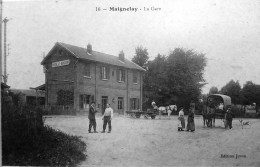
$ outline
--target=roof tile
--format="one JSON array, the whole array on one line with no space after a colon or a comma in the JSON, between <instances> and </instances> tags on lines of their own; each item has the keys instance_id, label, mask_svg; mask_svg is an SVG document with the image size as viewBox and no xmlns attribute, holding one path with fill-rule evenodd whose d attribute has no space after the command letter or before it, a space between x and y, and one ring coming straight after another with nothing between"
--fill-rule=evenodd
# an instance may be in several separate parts
<instances>
[{"instance_id":1,"label":"roof tile","mask_svg":"<svg viewBox=\"0 0 260 167\"><path fill-rule=\"evenodd\" d=\"M127 68L141 70L141 71L145 71L146 70L133 62L126 59L125 58L125 62L120 61L117 56L115 56L99 52L93 50L91 55L88 53L86 48L84 48L72 45L59 42L57 43L59 44L66 49L76 56L77 58L85 60L90 60L92 61L104 63Z\"/></svg>"}]
</instances>

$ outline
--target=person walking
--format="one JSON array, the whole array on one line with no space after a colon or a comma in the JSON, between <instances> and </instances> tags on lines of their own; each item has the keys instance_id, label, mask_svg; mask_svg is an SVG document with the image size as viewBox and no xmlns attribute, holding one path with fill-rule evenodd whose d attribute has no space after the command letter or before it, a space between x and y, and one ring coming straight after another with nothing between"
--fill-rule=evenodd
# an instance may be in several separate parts
<instances>
[{"instance_id":1,"label":"person walking","mask_svg":"<svg viewBox=\"0 0 260 167\"><path fill-rule=\"evenodd\" d=\"M191 109L190 107L189 111L187 123L187 126L186 131L190 131L189 130L192 132L195 131L194 115L194 113L193 109Z\"/></svg>"},{"instance_id":2,"label":"person walking","mask_svg":"<svg viewBox=\"0 0 260 167\"><path fill-rule=\"evenodd\" d=\"M95 104L96 103L92 102L89 110L89 116L88 114L89 122L89 127L88 132L91 133L93 133L91 131L93 125L94 133L98 133L96 130L96 122L95 115L97 111L95 109Z\"/></svg>"},{"instance_id":3,"label":"person walking","mask_svg":"<svg viewBox=\"0 0 260 167\"><path fill-rule=\"evenodd\" d=\"M112 129L111 122L111 121L113 117L113 110L110 106L110 104L107 104L107 109L106 107L103 117L102 115L103 123L103 131L100 133L105 133L106 127L108 123L109 132L108 130L108 133L110 133Z\"/></svg>"},{"instance_id":4,"label":"person walking","mask_svg":"<svg viewBox=\"0 0 260 167\"><path fill-rule=\"evenodd\" d=\"M183 107L181 107L179 113L179 117L178 118L181 124L181 126L180 131L184 131L185 126L185 122L184 115Z\"/></svg>"}]
</instances>

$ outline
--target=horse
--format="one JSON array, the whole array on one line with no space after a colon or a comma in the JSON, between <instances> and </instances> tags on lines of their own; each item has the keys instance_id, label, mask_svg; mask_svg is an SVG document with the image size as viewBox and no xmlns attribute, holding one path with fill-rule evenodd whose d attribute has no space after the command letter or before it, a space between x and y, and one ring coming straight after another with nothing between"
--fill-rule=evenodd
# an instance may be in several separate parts
<instances>
[{"instance_id":1,"label":"horse","mask_svg":"<svg viewBox=\"0 0 260 167\"><path fill-rule=\"evenodd\" d=\"M170 117L170 116L173 111L177 111L177 105L169 105L167 108L168 117Z\"/></svg>"},{"instance_id":2,"label":"horse","mask_svg":"<svg viewBox=\"0 0 260 167\"><path fill-rule=\"evenodd\" d=\"M163 114L167 113L169 118L170 118L170 116L172 112L173 111L177 111L177 106L175 105L170 105L168 106L160 106L158 109L159 113L159 117L160 117L162 113Z\"/></svg>"},{"instance_id":3,"label":"horse","mask_svg":"<svg viewBox=\"0 0 260 167\"><path fill-rule=\"evenodd\" d=\"M211 108L209 107L203 106L202 117L203 115L203 124L205 128L205 122L207 126L207 127L211 127L212 129L212 124L215 128L215 108Z\"/></svg>"}]
</instances>

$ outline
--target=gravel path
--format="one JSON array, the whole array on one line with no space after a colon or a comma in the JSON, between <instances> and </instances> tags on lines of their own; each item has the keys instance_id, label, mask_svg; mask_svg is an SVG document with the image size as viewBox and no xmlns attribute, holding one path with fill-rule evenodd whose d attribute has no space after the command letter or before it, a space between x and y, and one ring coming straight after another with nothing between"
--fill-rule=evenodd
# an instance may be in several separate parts
<instances>
[{"instance_id":1,"label":"gravel path","mask_svg":"<svg viewBox=\"0 0 260 167\"><path fill-rule=\"evenodd\" d=\"M238 120L233 120L233 129L229 130L224 130L222 120L216 120L216 127L212 129L204 127L203 126L201 117L195 117L196 132L177 132L177 125L178 121L176 116L172 116L169 120L166 116L161 119L156 118L155 120L141 118L135 119L125 116L116 116L112 121L112 133L105 133L89 134L87 130L89 122L87 116L77 116L73 117L63 116L56 116L46 118L45 124L69 134L81 136L83 141L87 142L87 153L88 157L86 161L81 163L79 166L260 166L260 119L249 119L251 126L247 126L242 129ZM100 133L103 124L101 117L97 117L97 129ZM240 155L244 157L235 158L237 155ZM225 158L221 158L221 155L226 156Z\"/></svg>"}]
</instances>

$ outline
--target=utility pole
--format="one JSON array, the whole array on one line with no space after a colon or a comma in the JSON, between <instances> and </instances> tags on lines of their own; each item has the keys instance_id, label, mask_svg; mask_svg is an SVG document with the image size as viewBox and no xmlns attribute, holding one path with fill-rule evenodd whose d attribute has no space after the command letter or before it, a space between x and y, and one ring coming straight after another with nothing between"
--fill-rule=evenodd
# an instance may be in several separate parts
<instances>
[{"instance_id":1,"label":"utility pole","mask_svg":"<svg viewBox=\"0 0 260 167\"><path fill-rule=\"evenodd\" d=\"M0 0L0 21L1 19L0 24L0 72L1 78L0 76L1 83L2 85L2 0ZM0 166L2 166L2 133L0 135L1 139L0 137L0 156L1 154L0 161ZM2 116L1 118L2 112L2 107L0 102L0 131L2 132ZM0 86L0 100L2 99L1 94L2 90Z\"/></svg>"},{"instance_id":2,"label":"utility pole","mask_svg":"<svg viewBox=\"0 0 260 167\"><path fill-rule=\"evenodd\" d=\"M7 32L7 22L12 19L8 19L5 17L4 21L3 19L4 25L4 76L3 74L4 83L7 84L7 77L8 79L7 72L7 58L6 45L7 47L6 41L7 35L6 30Z\"/></svg>"}]
</instances>

